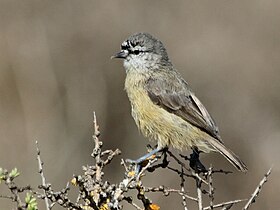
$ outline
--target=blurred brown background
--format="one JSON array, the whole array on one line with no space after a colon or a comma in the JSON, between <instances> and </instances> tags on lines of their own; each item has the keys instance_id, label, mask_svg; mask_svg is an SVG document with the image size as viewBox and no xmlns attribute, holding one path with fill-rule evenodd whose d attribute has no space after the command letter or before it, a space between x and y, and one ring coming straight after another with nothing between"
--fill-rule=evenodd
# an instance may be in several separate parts
<instances>
[{"instance_id":1,"label":"blurred brown background","mask_svg":"<svg viewBox=\"0 0 280 210\"><path fill-rule=\"evenodd\" d=\"M122 149L122 158L135 158L144 153L147 142L138 132L130 115L130 106L123 88L125 74L121 62L116 60L110 60L110 56L117 52L122 41L133 33L143 31L151 33L162 40L168 50L170 58L214 117L220 128L224 141L234 151L247 163L249 170L248 174L235 173L227 176L217 175L214 183L217 189L215 202L248 197L253 191L265 172L274 164L273 173L252 209L275 209L279 206L280 132L280 68L280 0L270 0L226 1L222 0L202 1L147 1L115 0L99 1L93 0L25 1L1 0L0 6L0 167L11 169L16 166L22 174L18 181L22 185L29 183L36 187L40 182L37 167L35 148L35 139L39 142L45 164L45 175L57 190L65 186L74 174L81 173L81 166L92 163L90 156L93 145L91 141L92 111L96 111L105 147ZM167 174L161 179L156 174L149 174L144 180L148 186L164 185L179 188L179 178L161 169L158 173ZM165 197L156 193L152 199L164 209L180 209L181 203L179 196ZM220 155L203 155L205 164L221 168L235 170ZM122 179L123 170L117 158L106 173L106 179L116 182ZM0 199L0 209L10 209L14 206L8 201ZM4 187L0 185L0 193L4 192Z\"/></svg>"}]
</instances>

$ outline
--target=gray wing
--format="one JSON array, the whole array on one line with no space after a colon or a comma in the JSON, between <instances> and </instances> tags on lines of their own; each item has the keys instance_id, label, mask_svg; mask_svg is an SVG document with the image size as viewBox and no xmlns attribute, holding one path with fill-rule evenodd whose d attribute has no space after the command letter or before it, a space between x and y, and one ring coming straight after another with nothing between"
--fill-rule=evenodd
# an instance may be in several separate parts
<instances>
[{"instance_id":1,"label":"gray wing","mask_svg":"<svg viewBox=\"0 0 280 210\"><path fill-rule=\"evenodd\" d=\"M173 76L168 79L160 78L153 79L151 78L147 81L146 85L146 89L151 100L156 104L169 112L174 114L182 118L190 123L195 126L199 128L221 142L222 142L219 132L218 128L210 115L206 109L197 97L193 94L188 85L183 79L179 79L175 76Z\"/></svg>"}]
</instances>

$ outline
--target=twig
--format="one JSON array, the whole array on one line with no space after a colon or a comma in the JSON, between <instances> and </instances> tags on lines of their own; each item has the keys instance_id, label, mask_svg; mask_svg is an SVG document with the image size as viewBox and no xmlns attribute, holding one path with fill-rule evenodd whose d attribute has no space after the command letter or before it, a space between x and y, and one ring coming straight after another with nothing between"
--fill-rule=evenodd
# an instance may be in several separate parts
<instances>
[{"instance_id":1,"label":"twig","mask_svg":"<svg viewBox=\"0 0 280 210\"><path fill-rule=\"evenodd\" d=\"M245 210L249 209L249 208L255 201L261 190L263 185L264 185L265 182L267 182L269 174L270 176L272 169L271 167L265 175L264 175L263 179L262 179L257 187L248 201L244 207L243 210Z\"/></svg>"},{"instance_id":2,"label":"twig","mask_svg":"<svg viewBox=\"0 0 280 210\"><path fill-rule=\"evenodd\" d=\"M97 124L96 115L94 111L93 113L93 135L92 137L94 141L95 145L91 156L95 158L96 162L96 181L101 181L102 171L102 166L100 165L101 161L101 150L102 142L98 140L100 139L98 138L100 134L99 127Z\"/></svg>"},{"instance_id":3,"label":"twig","mask_svg":"<svg viewBox=\"0 0 280 210\"><path fill-rule=\"evenodd\" d=\"M235 204L230 204L228 205L223 207L222 210L227 210L231 209L231 207Z\"/></svg>"},{"instance_id":4,"label":"twig","mask_svg":"<svg viewBox=\"0 0 280 210\"><path fill-rule=\"evenodd\" d=\"M14 198L15 197L3 195L0 195L0 198L3 198L13 200Z\"/></svg>"},{"instance_id":5,"label":"twig","mask_svg":"<svg viewBox=\"0 0 280 210\"><path fill-rule=\"evenodd\" d=\"M96 184L94 185L93 194L93 199L96 205L98 205L100 198L100 192L99 194L100 188L100 183L102 179L102 168L103 162L101 158L101 151L102 143L98 138L100 134L99 130L99 126L97 124L96 115L94 111L93 114L93 135L92 137L94 141L95 146L91 155L91 156L95 158L95 180Z\"/></svg>"},{"instance_id":6,"label":"twig","mask_svg":"<svg viewBox=\"0 0 280 210\"><path fill-rule=\"evenodd\" d=\"M114 150L116 151L109 150L105 151L108 152L108 156L106 160L104 162L104 166L110 164L114 157L115 156L122 154L120 153L122 152L118 149ZM101 157L103 154L102 152Z\"/></svg>"},{"instance_id":7,"label":"twig","mask_svg":"<svg viewBox=\"0 0 280 210\"><path fill-rule=\"evenodd\" d=\"M33 192L30 186L20 187L14 182L14 180L18 175L19 177L19 173L16 168L9 172L5 169L0 168L0 184L3 180L5 183L5 184L8 188L12 194L12 196L0 195L0 198L10 199L11 201L16 203L17 205L17 209L21 210L25 209L26 205L26 203L25 202L21 200L20 193L27 191Z\"/></svg>"},{"instance_id":8,"label":"twig","mask_svg":"<svg viewBox=\"0 0 280 210\"><path fill-rule=\"evenodd\" d=\"M77 204L80 200L81 198L81 192L79 191L76 201Z\"/></svg>"},{"instance_id":9,"label":"twig","mask_svg":"<svg viewBox=\"0 0 280 210\"><path fill-rule=\"evenodd\" d=\"M196 185L197 193L198 207L199 210L203 210L202 198L202 194L201 185L202 184L201 180L197 179L196 180Z\"/></svg>"},{"instance_id":10,"label":"twig","mask_svg":"<svg viewBox=\"0 0 280 210\"><path fill-rule=\"evenodd\" d=\"M226 171L221 169L217 170L213 170L212 168L212 174L217 173L222 173L226 175L229 174L234 173L231 171Z\"/></svg>"},{"instance_id":11,"label":"twig","mask_svg":"<svg viewBox=\"0 0 280 210\"><path fill-rule=\"evenodd\" d=\"M184 184L185 181L183 173L184 173L183 167L181 165L181 172L182 172L180 176L181 178L181 190L182 196L181 194L182 198L183 201L182 202L184 209L184 210L188 210L187 206L186 197L184 194L185 191Z\"/></svg>"},{"instance_id":12,"label":"twig","mask_svg":"<svg viewBox=\"0 0 280 210\"><path fill-rule=\"evenodd\" d=\"M210 205L210 209L213 210L214 208L213 209L214 201L214 194L213 179L213 172L212 167L211 165L208 172L209 180L209 191Z\"/></svg>"},{"instance_id":13,"label":"twig","mask_svg":"<svg viewBox=\"0 0 280 210\"><path fill-rule=\"evenodd\" d=\"M237 200L236 200L225 202L218 204L217 204L213 206L214 210L216 208L222 208L232 204L234 204L248 200L246 199L239 199ZM211 210L211 207L209 206L204 208L202 209L204 210Z\"/></svg>"},{"instance_id":14,"label":"twig","mask_svg":"<svg viewBox=\"0 0 280 210\"><path fill-rule=\"evenodd\" d=\"M171 189L164 186L161 186L157 187L145 187L145 192L164 192L162 193L166 196L170 193L177 193L182 196L184 196L190 200L197 202L197 198L191 197L193 196L190 196L184 192L184 193L180 190L175 189Z\"/></svg>"},{"instance_id":15,"label":"twig","mask_svg":"<svg viewBox=\"0 0 280 210\"><path fill-rule=\"evenodd\" d=\"M36 143L37 157L39 170L39 174L40 174L42 182L43 190L45 205L47 210L50 210L51 208L49 204L46 190L47 190L46 179L43 172L43 162L41 160L40 156L40 152L38 144L38 141L34 142Z\"/></svg>"},{"instance_id":16,"label":"twig","mask_svg":"<svg viewBox=\"0 0 280 210\"><path fill-rule=\"evenodd\" d=\"M125 197L124 196L124 200L128 202L130 204L136 209L139 210L144 210L141 208L136 204L131 200L133 199L129 199Z\"/></svg>"}]
</instances>

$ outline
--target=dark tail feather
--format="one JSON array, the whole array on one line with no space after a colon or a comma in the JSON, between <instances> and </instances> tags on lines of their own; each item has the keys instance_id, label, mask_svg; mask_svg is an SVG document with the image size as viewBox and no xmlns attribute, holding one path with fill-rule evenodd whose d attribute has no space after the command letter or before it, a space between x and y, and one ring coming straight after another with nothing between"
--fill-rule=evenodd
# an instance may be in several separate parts
<instances>
[{"instance_id":1,"label":"dark tail feather","mask_svg":"<svg viewBox=\"0 0 280 210\"><path fill-rule=\"evenodd\" d=\"M220 142L215 139L210 139L209 142L211 146L212 146L220 153L236 168L240 171L245 172L248 170L248 169L244 162L236 155L230 150L227 148Z\"/></svg>"}]
</instances>

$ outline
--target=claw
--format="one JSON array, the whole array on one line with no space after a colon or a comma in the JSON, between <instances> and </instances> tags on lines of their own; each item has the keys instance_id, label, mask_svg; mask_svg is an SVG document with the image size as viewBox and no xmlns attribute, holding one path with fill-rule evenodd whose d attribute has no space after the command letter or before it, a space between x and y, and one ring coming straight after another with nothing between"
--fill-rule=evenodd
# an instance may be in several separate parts
<instances>
[{"instance_id":1,"label":"claw","mask_svg":"<svg viewBox=\"0 0 280 210\"><path fill-rule=\"evenodd\" d=\"M128 163L137 165L136 166L135 175L136 173L136 175L140 173L141 169L146 166L148 162L147 161L152 158L152 159L156 157L155 154L165 149L166 148L161 148L159 147L155 149L141 157L135 160L129 159L124 160Z\"/></svg>"}]
</instances>

